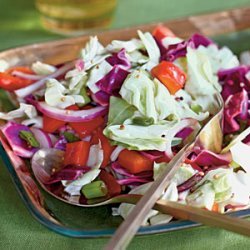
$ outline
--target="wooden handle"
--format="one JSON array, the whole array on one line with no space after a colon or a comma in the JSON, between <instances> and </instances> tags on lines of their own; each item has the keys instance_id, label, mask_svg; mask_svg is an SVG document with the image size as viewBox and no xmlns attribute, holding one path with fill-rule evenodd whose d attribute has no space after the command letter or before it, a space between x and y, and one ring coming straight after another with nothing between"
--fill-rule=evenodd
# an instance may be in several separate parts
<instances>
[{"instance_id":1,"label":"wooden handle","mask_svg":"<svg viewBox=\"0 0 250 250\"><path fill-rule=\"evenodd\" d=\"M224 229L243 235L250 237L250 221L226 215L213 212L203 209L182 204L175 202L159 200L153 208L163 213L172 214L175 218L193 221L201 223L208 226L216 227Z\"/></svg>"},{"instance_id":2,"label":"wooden handle","mask_svg":"<svg viewBox=\"0 0 250 250\"><path fill-rule=\"evenodd\" d=\"M229 216L231 214L222 214L209 211L204 209L183 204L176 202L169 201L163 200L158 200L153 207L153 209L166 214L170 214L177 219L194 221L208 226L216 227L227 230L250 237L250 221L236 217ZM142 195L134 194L127 194L125 195L121 195L113 198L115 203L123 203L136 204L142 197Z\"/></svg>"}]
</instances>

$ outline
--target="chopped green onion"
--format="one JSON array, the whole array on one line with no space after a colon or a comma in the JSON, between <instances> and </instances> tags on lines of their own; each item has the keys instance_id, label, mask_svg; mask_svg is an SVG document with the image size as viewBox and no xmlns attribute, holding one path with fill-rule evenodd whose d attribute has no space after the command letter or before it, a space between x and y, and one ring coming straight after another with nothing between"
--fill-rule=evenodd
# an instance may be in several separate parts
<instances>
[{"instance_id":1,"label":"chopped green onion","mask_svg":"<svg viewBox=\"0 0 250 250\"><path fill-rule=\"evenodd\" d=\"M39 143L31 132L24 130L20 130L19 135L19 137L27 142L28 144L29 145L33 147L38 148L40 145L40 143Z\"/></svg>"},{"instance_id":2,"label":"chopped green onion","mask_svg":"<svg viewBox=\"0 0 250 250\"><path fill-rule=\"evenodd\" d=\"M92 199L106 196L108 192L108 191L107 187L103 181L99 180L91 183L87 184L82 187L81 192L87 199Z\"/></svg>"},{"instance_id":3,"label":"chopped green onion","mask_svg":"<svg viewBox=\"0 0 250 250\"><path fill-rule=\"evenodd\" d=\"M146 117L134 117L132 121L133 123L134 124L144 126L149 126L153 124L154 124L154 120L151 116L150 118Z\"/></svg>"},{"instance_id":4,"label":"chopped green onion","mask_svg":"<svg viewBox=\"0 0 250 250\"><path fill-rule=\"evenodd\" d=\"M73 142L80 141L80 138L74 134L70 132L65 131L64 133L63 131L63 135L67 141L67 142L72 143Z\"/></svg>"},{"instance_id":5,"label":"chopped green onion","mask_svg":"<svg viewBox=\"0 0 250 250\"><path fill-rule=\"evenodd\" d=\"M191 104L191 108L196 114L200 114L198 113L202 112L202 107L198 104Z\"/></svg>"}]
</instances>

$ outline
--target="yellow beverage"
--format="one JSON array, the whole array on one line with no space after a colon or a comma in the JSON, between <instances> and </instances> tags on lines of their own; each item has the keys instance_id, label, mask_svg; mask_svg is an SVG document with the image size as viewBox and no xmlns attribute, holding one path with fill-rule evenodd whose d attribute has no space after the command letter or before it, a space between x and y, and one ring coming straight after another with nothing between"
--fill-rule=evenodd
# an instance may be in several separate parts
<instances>
[{"instance_id":1,"label":"yellow beverage","mask_svg":"<svg viewBox=\"0 0 250 250\"><path fill-rule=\"evenodd\" d=\"M56 32L63 33L75 34L80 33L86 29L107 27L111 23L117 0L36 0L36 4L37 8L42 15L42 21L44 26L48 29Z\"/></svg>"}]
</instances>

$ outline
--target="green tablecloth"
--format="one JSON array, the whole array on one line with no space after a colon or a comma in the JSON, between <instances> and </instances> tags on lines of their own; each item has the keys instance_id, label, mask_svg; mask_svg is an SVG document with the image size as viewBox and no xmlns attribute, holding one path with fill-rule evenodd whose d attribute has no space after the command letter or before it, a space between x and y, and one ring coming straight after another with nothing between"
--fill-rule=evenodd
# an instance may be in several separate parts
<instances>
[{"instance_id":1,"label":"green tablecloth","mask_svg":"<svg viewBox=\"0 0 250 250\"><path fill-rule=\"evenodd\" d=\"M34 220L25 207L19 197L3 164L1 162L0 167L0 249L89 249L101 249L107 241L107 239L72 239L57 234L49 230ZM203 1L201 0L183 0L178 2L167 0L120 0L113 25L113 27L122 27L147 22L167 19L210 11L220 10L250 4L249 0L220 1L216 0ZM249 249L250 241L248 238L217 229L205 227L191 229L182 231L140 237L136 237L131 244L129 249L225 249ZM25 44L53 39L62 37L43 30L40 25L38 15L34 8L32 0L0 0L0 50Z\"/></svg>"}]
</instances>

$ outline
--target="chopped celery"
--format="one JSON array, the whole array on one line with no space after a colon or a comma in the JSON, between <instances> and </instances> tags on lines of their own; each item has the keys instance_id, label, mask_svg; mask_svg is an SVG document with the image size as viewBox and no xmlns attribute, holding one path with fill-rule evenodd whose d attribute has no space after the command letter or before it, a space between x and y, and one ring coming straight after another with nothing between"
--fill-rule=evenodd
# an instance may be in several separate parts
<instances>
[{"instance_id":1,"label":"chopped celery","mask_svg":"<svg viewBox=\"0 0 250 250\"><path fill-rule=\"evenodd\" d=\"M103 181L99 180L91 183L87 184L82 187L81 192L87 199L92 199L106 196L108 192L108 190L106 185Z\"/></svg>"}]
</instances>

